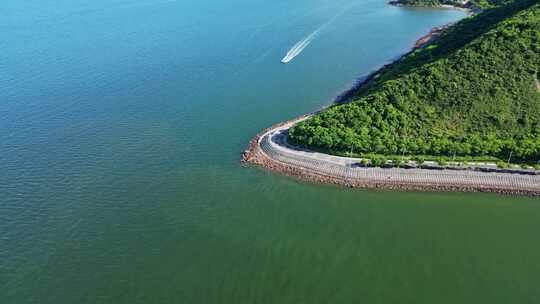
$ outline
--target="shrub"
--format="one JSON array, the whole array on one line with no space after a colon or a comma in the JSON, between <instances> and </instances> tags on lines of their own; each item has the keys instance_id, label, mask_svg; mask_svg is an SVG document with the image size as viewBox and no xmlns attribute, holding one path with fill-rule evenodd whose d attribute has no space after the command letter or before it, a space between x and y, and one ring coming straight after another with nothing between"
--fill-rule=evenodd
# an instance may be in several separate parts
<instances>
[{"instance_id":1,"label":"shrub","mask_svg":"<svg viewBox=\"0 0 540 304\"><path fill-rule=\"evenodd\" d=\"M504 169L509 167L507 163L503 161L498 161L496 164L498 168Z\"/></svg>"},{"instance_id":2,"label":"shrub","mask_svg":"<svg viewBox=\"0 0 540 304\"><path fill-rule=\"evenodd\" d=\"M439 165L445 167L443 166L447 166L448 163L447 162L444 158L439 158L438 157L437 162Z\"/></svg>"},{"instance_id":3,"label":"shrub","mask_svg":"<svg viewBox=\"0 0 540 304\"><path fill-rule=\"evenodd\" d=\"M372 156L371 162L372 166L377 167L382 167L386 165L387 161L387 159L385 157L381 156L374 156L373 158Z\"/></svg>"},{"instance_id":4,"label":"shrub","mask_svg":"<svg viewBox=\"0 0 540 304\"><path fill-rule=\"evenodd\" d=\"M371 159L371 165L374 167L379 167L381 164L381 158L378 156L373 156Z\"/></svg>"}]
</instances>

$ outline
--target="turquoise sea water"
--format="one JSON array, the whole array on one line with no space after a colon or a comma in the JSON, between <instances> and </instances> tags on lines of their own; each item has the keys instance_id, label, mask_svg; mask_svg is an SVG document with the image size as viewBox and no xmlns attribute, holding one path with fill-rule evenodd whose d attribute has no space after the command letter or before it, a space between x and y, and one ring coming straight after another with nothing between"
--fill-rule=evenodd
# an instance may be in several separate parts
<instances>
[{"instance_id":1,"label":"turquoise sea water","mask_svg":"<svg viewBox=\"0 0 540 304\"><path fill-rule=\"evenodd\" d=\"M257 169L240 167L238 160L249 139L264 127L323 107L359 78L409 49L417 38L433 27L460 19L466 14L452 10L408 9L387 6L384 0L296 0L292 1L234 0L92 0L5 0L0 25L0 287L0 303L236 303L538 303L540 298L540 244L540 205L538 200L475 194L408 193L355 190L307 184ZM279 63L287 51L315 31L312 42L287 65Z\"/></svg>"}]
</instances>

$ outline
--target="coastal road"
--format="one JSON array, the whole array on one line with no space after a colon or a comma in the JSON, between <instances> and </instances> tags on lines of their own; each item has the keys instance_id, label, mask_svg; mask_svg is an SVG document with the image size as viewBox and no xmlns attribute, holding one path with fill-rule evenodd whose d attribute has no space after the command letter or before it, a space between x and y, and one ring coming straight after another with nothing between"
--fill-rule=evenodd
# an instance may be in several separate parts
<instances>
[{"instance_id":1,"label":"coastal road","mask_svg":"<svg viewBox=\"0 0 540 304\"><path fill-rule=\"evenodd\" d=\"M362 159L335 156L301 149L292 146L287 143L287 130L292 126L307 117L292 121L281 126L271 129L260 136L258 142L261 151L268 159L307 174L321 176L323 181L325 177L346 185L373 185L388 186L392 188L437 189L460 189L466 191L483 191L532 194L540 195L540 175L533 175L513 173L484 172L469 170L448 170L389 168L377 168L356 166Z\"/></svg>"}]
</instances>

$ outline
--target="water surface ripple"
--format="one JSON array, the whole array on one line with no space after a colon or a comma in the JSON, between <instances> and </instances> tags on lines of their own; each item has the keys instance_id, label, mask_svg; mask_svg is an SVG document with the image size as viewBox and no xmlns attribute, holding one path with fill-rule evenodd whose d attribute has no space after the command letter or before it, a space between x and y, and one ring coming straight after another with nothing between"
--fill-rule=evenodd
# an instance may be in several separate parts
<instances>
[{"instance_id":1,"label":"water surface ripple","mask_svg":"<svg viewBox=\"0 0 540 304\"><path fill-rule=\"evenodd\" d=\"M540 253L537 234L540 229L540 205L533 199L481 195L374 192L305 184L253 168L241 168L237 160L250 138L262 128L319 108L364 75L403 52L432 27L460 19L465 13L451 10L402 9L386 5L385 0L301 0L293 1L233 0L94 0L5 0L0 25L0 277L1 304L64 303L236 303L539 303ZM348 6L352 7L319 33L304 52L287 65L279 63L288 49Z\"/></svg>"}]
</instances>

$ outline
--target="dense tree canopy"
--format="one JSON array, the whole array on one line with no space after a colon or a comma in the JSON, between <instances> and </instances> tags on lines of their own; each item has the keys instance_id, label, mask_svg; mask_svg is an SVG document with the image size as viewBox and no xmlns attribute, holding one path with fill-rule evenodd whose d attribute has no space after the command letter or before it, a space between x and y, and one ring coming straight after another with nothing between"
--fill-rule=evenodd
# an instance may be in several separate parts
<instances>
[{"instance_id":1,"label":"dense tree canopy","mask_svg":"<svg viewBox=\"0 0 540 304\"><path fill-rule=\"evenodd\" d=\"M291 142L332 153L348 152L351 148L360 153L374 153L390 155L400 153L430 155L492 156L506 158L511 152L517 159L533 161L540 159L540 94L537 87L540 69L540 6L537 1L523 0L486 10L480 14L465 19L448 29L438 40L424 48L416 50L391 66L360 89L350 103L333 106L290 129L289 136Z\"/></svg>"},{"instance_id":2,"label":"dense tree canopy","mask_svg":"<svg viewBox=\"0 0 540 304\"><path fill-rule=\"evenodd\" d=\"M444 5L467 6L472 6L480 8L488 8L493 7L511 2L511 0L450 0L397 0L391 2L405 5L414 6L435 6Z\"/></svg>"}]
</instances>

